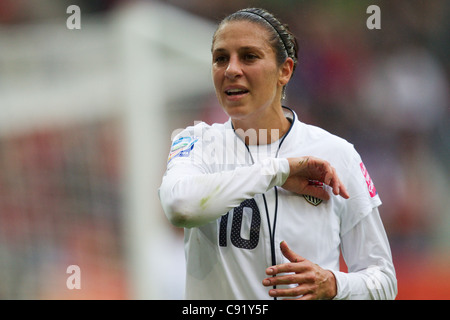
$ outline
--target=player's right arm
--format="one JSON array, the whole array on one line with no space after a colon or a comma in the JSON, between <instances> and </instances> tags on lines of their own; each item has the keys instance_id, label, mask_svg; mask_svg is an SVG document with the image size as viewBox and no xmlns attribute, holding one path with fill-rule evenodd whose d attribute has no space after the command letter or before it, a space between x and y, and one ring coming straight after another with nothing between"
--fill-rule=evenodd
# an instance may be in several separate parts
<instances>
[{"instance_id":1,"label":"player's right arm","mask_svg":"<svg viewBox=\"0 0 450 320\"><path fill-rule=\"evenodd\" d=\"M191 136L186 138L185 142L194 142L191 149L189 144L177 143L181 137L176 138L171 151L170 160L159 191L159 195L164 212L173 225L180 227L197 227L217 219L232 209L240 205L244 200L254 198L255 195L264 193L275 186L281 186L290 191L300 194L308 194L326 200L330 198L326 190L314 186L309 183L310 180L316 180L330 185L335 193L347 198L348 196L333 167L326 161L312 157L290 158L269 158L249 166L238 167L225 171L211 170L215 162L204 158L209 152L202 152L206 149L202 140Z\"/></svg>"},{"instance_id":2,"label":"player's right arm","mask_svg":"<svg viewBox=\"0 0 450 320\"><path fill-rule=\"evenodd\" d=\"M286 159L268 159L259 163L246 167L240 167L233 170L213 173L204 173L195 166L189 166L181 163L167 170L159 190L159 194L162 206L167 217L173 225L180 227L196 227L215 220L235 207L239 206L244 200L253 198L257 194L262 194L274 186L283 184L289 174L289 166Z\"/></svg>"}]
</instances>

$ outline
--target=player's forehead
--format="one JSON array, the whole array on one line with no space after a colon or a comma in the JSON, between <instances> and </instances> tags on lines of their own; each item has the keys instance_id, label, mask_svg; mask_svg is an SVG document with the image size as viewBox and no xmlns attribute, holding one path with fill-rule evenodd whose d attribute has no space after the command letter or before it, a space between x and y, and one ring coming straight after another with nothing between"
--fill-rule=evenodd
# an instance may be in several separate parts
<instances>
[{"instance_id":1,"label":"player's forehead","mask_svg":"<svg viewBox=\"0 0 450 320\"><path fill-rule=\"evenodd\" d=\"M270 34L265 28L258 24L250 21L242 20L237 21L230 21L221 25L216 32L213 40L212 51L221 51L239 48L247 48L245 49L253 48L263 50L272 49L269 40Z\"/></svg>"}]
</instances>

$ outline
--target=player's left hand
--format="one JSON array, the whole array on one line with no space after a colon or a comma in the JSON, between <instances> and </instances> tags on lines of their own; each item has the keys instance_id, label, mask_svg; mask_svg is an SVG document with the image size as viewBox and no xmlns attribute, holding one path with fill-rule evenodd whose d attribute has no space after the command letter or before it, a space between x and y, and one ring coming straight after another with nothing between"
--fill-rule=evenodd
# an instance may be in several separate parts
<instances>
[{"instance_id":1,"label":"player's left hand","mask_svg":"<svg viewBox=\"0 0 450 320\"><path fill-rule=\"evenodd\" d=\"M286 289L273 289L268 292L271 297L288 297L293 299L304 300L332 299L337 293L336 279L331 271L322 269L321 267L302 257L291 250L284 240L280 245L281 250L283 254L290 262L273 266L266 269L266 275L273 276L263 280L263 286L269 286L293 284L298 284L295 287ZM289 273L282 275L277 276L280 273Z\"/></svg>"},{"instance_id":2,"label":"player's left hand","mask_svg":"<svg viewBox=\"0 0 450 320\"><path fill-rule=\"evenodd\" d=\"M330 163L322 159L310 156L304 156L306 157L288 158L290 172L288 177L282 186L285 189L292 192L303 195L309 195L324 200L329 200L330 196L326 190L311 182L315 181L323 185L323 184L328 185L336 196L339 195L346 199L350 197L344 185L339 178L334 167L332 167Z\"/></svg>"}]
</instances>

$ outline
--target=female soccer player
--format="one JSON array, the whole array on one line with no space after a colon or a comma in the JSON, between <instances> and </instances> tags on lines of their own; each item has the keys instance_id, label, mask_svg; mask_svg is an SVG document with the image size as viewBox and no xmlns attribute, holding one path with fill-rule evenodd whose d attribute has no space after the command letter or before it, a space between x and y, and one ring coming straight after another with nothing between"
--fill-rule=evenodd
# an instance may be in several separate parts
<instances>
[{"instance_id":1,"label":"female soccer player","mask_svg":"<svg viewBox=\"0 0 450 320\"><path fill-rule=\"evenodd\" d=\"M262 9L252 8L238 11L225 18L219 25L212 42L212 76L218 100L230 119L226 123L209 125L202 123L187 128L174 139L169 156L167 167L159 192L162 206L169 220L176 226L185 228L185 244L187 267L185 295L187 299L266 299L279 297L305 299L394 299L397 292L396 278L388 242L377 208L381 202L362 160L351 144L321 129L301 122L293 110L281 105L284 91L297 64L297 42L290 30L270 13ZM348 273L339 271L340 249L348 267Z\"/></svg>"}]
</instances>

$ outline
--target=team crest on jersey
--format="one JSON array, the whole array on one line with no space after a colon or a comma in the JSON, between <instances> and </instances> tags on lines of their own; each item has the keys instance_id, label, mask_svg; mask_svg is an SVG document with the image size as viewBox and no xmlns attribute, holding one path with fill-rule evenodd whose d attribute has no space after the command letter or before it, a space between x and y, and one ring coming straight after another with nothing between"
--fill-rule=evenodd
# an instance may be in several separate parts
<instances>
[{"instance_id":1,"label":"team crest on jersey","mask_svg":"<svg viewBox=\"0 0 450 320\"><path fill-rule=\"evenodd\" d=\"M321 203L322 203L323 200L320 199L309 195L303 195L303 196L307 202L315 206L317 206Z\"/></svg>"},{"instance_id":2,"label":"team crest on jersey","mask_svg":"<svg viewBox=\"0 0 450 320\"><path fill-rule=\"evenodd\" d=\"M198 138L194 137L182 137L173 142L168 159L168 163L169 162L174 158L179 157L188 157L191 151L194 147L194 145L198 140Z\"/></svg>"}]
</instances>

